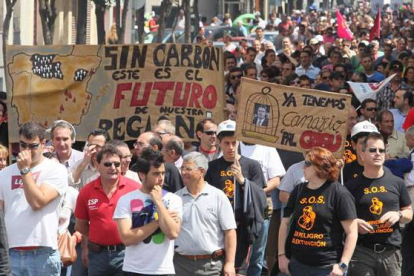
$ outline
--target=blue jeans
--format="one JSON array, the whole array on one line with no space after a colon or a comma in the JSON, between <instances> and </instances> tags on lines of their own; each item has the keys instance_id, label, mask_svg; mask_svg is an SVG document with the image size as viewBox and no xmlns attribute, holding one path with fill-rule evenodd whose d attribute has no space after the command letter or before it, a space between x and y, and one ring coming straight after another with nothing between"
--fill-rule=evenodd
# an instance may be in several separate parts
<instances>
[{"instance_id":1,"label":"blue jeans","mask_svg":"<svg viewBox=\"0 0 414 276\"><path fill-rule=\"evenodd\" d=\"M292 257L289 264L289 270L292 276L302 276L306 275L307 276L329 276L333 268L333 265L320 267L316 266L311 266L303 264L299 262L295 259Z\"/></svg>"},{"instance_id":2,"label":"blue jeans","mask_svg":"<svg viewBox=\"0 0 414 276\"><path fill-rule=\"evenodd\" d=\"M12 269L12 275L15 276L23 275L26 276L59 276L61 269L61 263L59 251L57 249L55 250L49 247L43 247L39 249L29 250L23 250L9 249L9 252Z\"/></svg>"},{"instance_id":3,"label":"blue jeans","mask_svg":"<svg viewBox=\"0 0 414 276\"><path fill-rule=\"evenodd\" d=\"M88 276L88 270L87 268L83 266L82 259L82 254L81 243L78 243L76 246L77 255L77 259L73 265L72 266L70 274L67 273L67 276Z\"/></svg>"},{"instance_id":4,"label":"blue jeans","mask_svg":"<svg viewBox=\"0 0 414 276\"><path fill-rule=\"evenodd\" d=\"M254 241L251 250L250 262L249 266L247 270L247 276L260 276L262 271L263 264L268 235L268 231L270 223L270 219L265 219L261 230L260 230L258 238Z\"/></svg>"},{"instance_id":5,"label":"blue jeans","mask_svg":"<svg viewBox=\"0 0 414 276\"><path fill-rule=\"evenodd\" d=\"M125 250L119 251L110 251L105 249L98 253L89 250L88 257L89 261L88 270L88 276L122 276L123 274L122 267L125 254Z\"/></svg>"}]
</instances>

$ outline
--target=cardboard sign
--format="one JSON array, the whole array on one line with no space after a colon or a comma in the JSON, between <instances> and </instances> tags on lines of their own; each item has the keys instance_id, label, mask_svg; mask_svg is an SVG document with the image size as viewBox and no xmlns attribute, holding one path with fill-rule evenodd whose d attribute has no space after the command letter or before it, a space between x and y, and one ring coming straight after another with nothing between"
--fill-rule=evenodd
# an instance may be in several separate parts
<instances>
[{"instance_id":1,"label":"cardboard sign","mask_svg":"<svg viewBox=\"0 0 414 276\"><path fill-rule=\"evenodd\" d=\"M237 139L249 143L260 144L292 151L303 152L317 146L328 149L338 158L342 157L347 134L348 114L351 103L351 96L347 95L273 84L243 78L241 83L242 91L238 99L238 106L236 134Z\"/></svg>"},{"instance_id":2,"label":"cardboard sign","mask_svg":"<svg viewBox=\"0 0 414 276\"><path fill-rule=\"evenodd\" d=\"M160 119L169 119L176 127L176 134L186 140L195 140L195 125L203 118L210 117L219 122L223 120L224 88L222 49L192 44L141 44L135 45L9 46L7 48L7 87L9 99L8 113L9 119L9 142L19 142L18 131L20 125L30 121L38 121L48 128L56 119L63 119L73 124L77 131L77 140L86 140L88 134L92 129L101 128L107 130L113 139L128 140L136 139L141 133L149 130Z\"/></svg>"}]
</instances>

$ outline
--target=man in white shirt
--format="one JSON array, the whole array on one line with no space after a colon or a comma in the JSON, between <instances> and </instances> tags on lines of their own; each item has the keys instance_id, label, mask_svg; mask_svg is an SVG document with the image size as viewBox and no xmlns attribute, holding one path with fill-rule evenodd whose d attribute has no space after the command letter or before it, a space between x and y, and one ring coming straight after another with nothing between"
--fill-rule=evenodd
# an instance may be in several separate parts
<instances>
[{"instance_id":1,"label":"man in white shirt","mask_svg":"<svg viewBox=\"0 0 414 276\"><path fill-rule=\"evenodd\" d=\"M198 152L191 152L185 156L181 172L185 187L175 193L183 200L183 224L179 236L175 242L175 250L174 263L176 274L181 276L216 275L235 275L235 256L237 239L236 238L236 224L231 205L224 192L210 185L204 180L204 176L208 168L208 161L204 155Z\"/></svg>"},{"instance_id":2,"label":"man in white shirt","mask_svg":"<svg viewBox=\"0 0 414 276\"><path fill-rule=\"evenodd\" d=\"M61 164L65 165L70 171L79 160L83 159L83 153L72 148L72 144L75 143L76 137L76 133L75 129L72 124L66 121L62 120L58 120L53 123L51 130L52 145L53 145L57 158Z\"/></svg>"},{"instance_id":3,"label":"man in white shirt","mask_svg":"<svg viewBox=\"0 0 414 276\"><path fill-rule=\"evenodd\" d=\"M316 76L320 71L320 69L312 65L312 54L311 52L307 50L303 50L300 54L300 58L301 62L300 66L296 68L295 72L299 77L303 75L306 75L313 80L317 77Z\"/></svg>"},{"instance_id":4,"label":"man in white shirt","mask_svg":"<svg viewBox=\"0 0 414 276\"><path fill-rule=\"evenodd\" d=\"M0 172L0 178L3 182L0 186L0 205L5 213L5 223L8 237L10 257L13 275L60 275L61 262L57 244L58 223L62 198L68 186L67 170L64 166L44 157L45 140L46 130L40 123L30 122L23 125L19 130L20 148L16 163L7 167Z\"/></svg>"},{"instance_id":5,"label":"man in white shirt","mask_svg":"<svg viewBox=\"0 0 414 276\"><path fill-rule=\"evenodd\" d=\"M117 221L119 235L123 243L126 247L123 268L124 276L135 275L166 275L175 274L173 262L174 246L174 241L178 236L181 227L182 209L182 201L178 196L165 191L161 188L164 182L165 170L164 160L161 152L150 148L145 148L137 161L137 171L142 182L141 188L125 195L119 199L113 218Z\"/></svg>"}]
</instances>

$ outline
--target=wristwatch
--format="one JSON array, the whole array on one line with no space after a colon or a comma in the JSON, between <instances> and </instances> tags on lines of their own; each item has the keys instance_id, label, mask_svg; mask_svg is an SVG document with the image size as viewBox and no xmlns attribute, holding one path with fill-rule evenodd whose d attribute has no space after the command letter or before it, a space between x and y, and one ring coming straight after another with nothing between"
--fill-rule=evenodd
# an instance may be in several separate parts
<instances>
[{"instance_id":1,"label":"wristwatch","mask_svg":"<svg viewBox=\"0 0 414 276\"><path fill-rule=\"evenodd\" d=\"M346 271L348 269L348 265L343 262L341 262L338 264L340 268L344 271Z\"/></svg>"},{"instance_id":2,"label":"wristwatch","mask_svg":"<svg viewBox=\"0 0 414 276\"><path fill-rule=\"evenodd\" d=\"M21 175L23 176L29 173L30 172L30 168L23 168L20 172Z\"/></svg>"}]
</instances>

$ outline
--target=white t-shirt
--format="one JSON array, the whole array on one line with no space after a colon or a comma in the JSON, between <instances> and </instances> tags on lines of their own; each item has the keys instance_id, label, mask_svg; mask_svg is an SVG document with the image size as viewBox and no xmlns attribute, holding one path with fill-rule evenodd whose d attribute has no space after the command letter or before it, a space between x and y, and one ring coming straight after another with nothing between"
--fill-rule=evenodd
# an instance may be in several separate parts
<instances>
[{"instance_id":1,"label":"white t-shirt","mask_svg":"<svg viewBox=\"0 0 414 276\"><path fill-rule=\"evenodd\" d=\"M77 197L79 193L76 189L70 186L69 186L64 197L62 205L62 209L60 213L59 222L59 234L63 233L67 230L70 223L70 218L72 214L75 210Z\"/></svg>"},{"instance_id":2,"label":"white t-shirt","mask_svg":"<svg viewBox=\"0 0 414 276\"><path fill-rule=\"evenodd\" d=\"M170 274L175 274L173 262L174 248L174 241L169 239L161 232L155 231L150 237L136 245L127 246L125 252L123 267L123 271L136 273L157 275ZM118 202L113 217L115 219L132 218L132 213L142 218L148 212L152 211L152 202L149 194L142 193L139 189L121 197ZM174 194L167 192L163 197L164 205L170 210L177 211L181 219L182 217L182 202L181 198Z\"/></svg>"},{"instance_id":3,"label":"white t-shirt","mask_svg":"<svg viewBox=\"0 0 414 276\"><path fill-rule=\"evenodd\" d=\"M280 177L284 176L286 172L279 155L276 149L269 147L261 145L246 145L241 142L240 147L241 155L259 162L261 166L266 183L271 179L275 177Z\"/></svg>"},{"instance_id":4,"label":"white t-shirt","mask_svg":"<svg viewBox=\"0 0 414 276\"><path fill-rule=\"evenodd\" d=\"M56 189L60 196L57 197L41 209L36 211L32 209L26 199L21 178L20 171L16 164L7 167L0 172L0 179L2 180L0 186L0 200L4 201L5 211L5 223L8 237L9 247L40 246L50 247L57 250L57 242L58 224L62 197L65 193L68 186L68 176L66 168L62 165L45 157L42 162L31 170L33 177L39 187L42 183L46 183Z\"/></svg>"}]
</instances>

